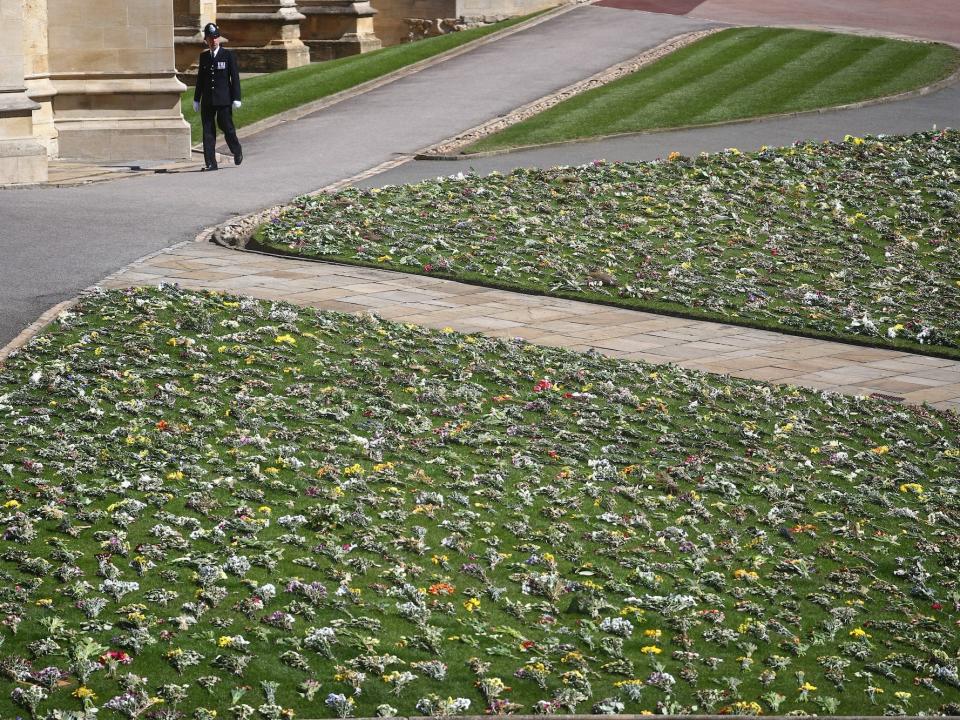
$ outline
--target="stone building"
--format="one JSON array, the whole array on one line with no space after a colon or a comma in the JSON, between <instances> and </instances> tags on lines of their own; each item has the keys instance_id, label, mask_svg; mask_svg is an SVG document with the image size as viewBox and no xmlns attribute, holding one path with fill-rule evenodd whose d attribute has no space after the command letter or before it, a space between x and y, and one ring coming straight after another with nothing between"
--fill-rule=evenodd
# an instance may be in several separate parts
<instances>
[{"instance_id":1,"label":"stone building","mask_svg":"<svg viewBox=\"0 0 960 720\"><path fill-rule=\"evenodd\" d=\"M186 158L190 156L190 130L180 111L180 94L186 87L176 78L174 65L173 8L171 0L0 0L0 184L45 182L49 157L101 161Z\"/></svg>"},{"instance_id":2,"label":"stone building","mask_svg":"<svg viewBox=\"0 0 960 720\"><path fill-rule=\"evenodd\" d=\"M388 45L454 30L475 21L499 19L557 4L557 0L0 0L0 185L45 182L50 158L99 162L189 159L191 130L181 114L181 94L195 74L196 61L203 47L200 27L215 20L245 72L268 72L366 52Z\"/></svg>"}]
</instances>

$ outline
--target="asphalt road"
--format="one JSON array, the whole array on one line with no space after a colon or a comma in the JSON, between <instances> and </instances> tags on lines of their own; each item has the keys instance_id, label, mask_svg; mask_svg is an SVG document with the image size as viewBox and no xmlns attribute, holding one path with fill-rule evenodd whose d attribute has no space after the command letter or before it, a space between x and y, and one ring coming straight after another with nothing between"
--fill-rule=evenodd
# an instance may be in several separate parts
<instances>
[{"instance_id":1,"label":"asphalt road","mask_svg":"<svg viewBox=\"0 0 960 720\"><path fill-rule=\"evenodd\" d=\"M464 172L487 174L493 171L505 172L522 167L553 167L559 165L578 165L601 159L612 161L647 161L665 157L674 150L689 156L704 152L716 152L733 147L746 151L758 150L762 146L785 146L799 140L842 140L845 135L887 135L906 134L936 128L960 128L960 84L937 92L901 101L879 104L856 109L824 111L793 116L671 131L649 133L543 147L484 157L469 158L455 161L427 160L412 161L357 184L358 187L375 187L391 184L402 184Z\"/></svg>"},{"instance_id":2,"label":"asphalt road","mask_svg":"<svg viewBox=\"0 0 960 720\"><path fill-rule=\"evenodd\" d=\"M401 154L415 152L620 62L679 34L715 25L709 21L583 5L559 16L398 81L296 121L244 139L244 164L238 168L223 166L217 174L193 172L147 176L70 188L0 190L0 348L48 309L144 255L194 237L200 230L240 214L266 208L377 166Z\"/></svg>"}]
</instances>

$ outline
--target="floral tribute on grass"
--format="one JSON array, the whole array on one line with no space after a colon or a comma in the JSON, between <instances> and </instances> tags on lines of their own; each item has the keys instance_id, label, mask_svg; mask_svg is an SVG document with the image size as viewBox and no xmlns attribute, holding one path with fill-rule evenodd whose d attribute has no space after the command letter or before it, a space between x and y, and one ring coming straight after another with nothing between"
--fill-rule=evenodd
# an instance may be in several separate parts
<instances>
[{"instance_id":1,"label":"floral tribute on grass","mask_svg":"<svg viewBox=\"0 0 960 720\"><path fill-rule=\"evenodd\" d=\"M673 152L667 160L648 163L596 163L581 167L514 171L508 175L460 176L403 186L302 197L260 229L256 240L266 247L307 256L362 263L646 309L672 311L707 318L922 351L932 349L960 358L960 132L943 130L904 137L850 138L840 143L805 143L748 154L733 150L689 159Z\"/></svg>"},{"instance_id":2,"label":"floral tribute on grass","mask_svg":"<svg viewBox=\"0 0 960 720\"><path fill-rule=\"evenodd\" d=\"M499 340L167 287L90 295L0 368L0 688L0 717L197 719L540 713L955 713L960 711L958 624L960 620L960 417L935 410L811 392Z\"/></svg>"}]
</instances>

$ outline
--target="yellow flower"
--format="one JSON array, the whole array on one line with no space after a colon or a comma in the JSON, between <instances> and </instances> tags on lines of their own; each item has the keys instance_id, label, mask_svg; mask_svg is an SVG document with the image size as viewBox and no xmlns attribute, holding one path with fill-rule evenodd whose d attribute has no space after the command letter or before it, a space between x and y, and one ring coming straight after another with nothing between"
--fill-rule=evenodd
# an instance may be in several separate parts
<instances>
[{"instance_id":1,"label":"yellow flower","mask_svg":"<svg viewBox=\"0 0 960 720\"><path fill-rule=\"evenodd\" d=\"M899 699L906 700L912 697L912 693L905 691L898 691L893 694Z\"/></svg>"},{"instance_id":2,"label":"yellow flower","mask_svg":"<svg viewBox=\"0 0 960 720\"><path fill-rule=\"evenodd\" d=\"M640 651L644 654L653 655L658 655L662 653L662 649L655 645L650 645L648 646L643 646Z\"/></svg>"},{"instance_id":3,"label":"yellow flower","mask_svg":"<svg viewBox=\"0 0 960 720\"><path fill-rule=\"evenodd\" d=\"M471 613L480 608L481 604L480 600L474 597L472 597L463 603L464 608L470 613Z\"/></svg>"},{"instance_id":4,"label":"yellow flower","mask_svg":"<svg viewBox=\"0 0 960 720\"><path fill-rule=\"evenodd\" d=\"M923 487L918 483L904 483L899 486L900 493L912 492L919 495L923 492Z\"/></svg>"},{"instance_id":5,"label":"yellow flower","mask_svg":"<svg viewBox=\"0 0 960 720\"><path fill-rule=\"evenodd\" d=\"M93 700L97 697L93 690L82 685L73 691L72 695L77 698L82 700L87 699Z\"/></svg>"},{"instance_id":6,"label":"yellow flower","mask_svg":"<svg viewBox=\"0 0 960 720\"><path fill-rule=\"evenodd\" d=\"M802 691L809 692L817 690L817 687L808 682L804 682L804 684L798 689Z\"/></svg>"},{"instance_id":7,"label":"yellow flower","mask_svg":"<svg viewBox=\"0 0 960 720\"><path fill-rule=\"evenodd\" d=\"M659 639L662 635L662 631L658 629L645 629L644 632L644 636L656 639Z\"/></svg>"},{"instance_id":8,"label":"yellow flower","mask_svg":"<svg viewBox=\"0 0 960 720\"><path fill-rule=\"evenodd\" d=\"M178 481L184 479L184 472L177 470L179 471L173 471L167 474L166 477L167 480L171 480Z\"/></svg>"},{"instance_id":9,"label":"yellow flower","mask_svg":"<svg viewBox=\"0 0 960 720\"><path fill-rule=\"evenodd\" d=\"M881 445L871 449L871 452L878 455L882 455L888 453L890 449L888 445Z\"/></svg>"},{"instance_id":10,"label":"yellow flower","mask_svg":"<svg viewBox=\"0 0 960 720\"><path fill-rule=\"evenodd\" d=\"M856 638L868 638L872 637L871 635L861 628L855 628L849 632L849 635Z\"/></svg>"},{"instance_id":11,"label":"yellow flower","mask_svg":"<svg viewBox=\"0 0 960 720\"><path fill-rule=\"evenodd\" d=\"M263 514L269 514L273 511L272 510L269 506L264 505L259 507L257 511Z\"/></svg>"},{"instance_id":12,"label":"yellow flower","mask_svg":"<svg viewBox=\"0 0 960 720\"><path fill-rule=\"evenodd\" d=\"M21 503L14 499L10 499L2 506L6 509L16 509L20 507Z\"/></svg>"},{"instance_id":13,"label":"yellow flower","mask_svg":"<svg viewBox=\"0 0 960 720\"><path fill-rule=\"evenodd\" d=\"M296 345L296 339L292 335L288 334L285 334L276 336L274 342L278 344L283 344Z\"/></svg>"},{"instance_id":14,"label":"yellow flower","mask_svg":"<svg viewBox=\"0 0 960 720\"><path fill-rule=\"evenodd\" d=\"M41 607L53 607L53 600L50 598L41 598L36 601L36 606Z\"/></svg>"},{"instance_id":15,"label":"yellow flower","mask_svg":"<svg viewBox=\"0 0 960 720\"><path fill-rule=\"evenodd\" d=\"M230 647L233 643L233 638L229 636L220 636L218 640L218 647Z\"/></svg>"}]
</instances>

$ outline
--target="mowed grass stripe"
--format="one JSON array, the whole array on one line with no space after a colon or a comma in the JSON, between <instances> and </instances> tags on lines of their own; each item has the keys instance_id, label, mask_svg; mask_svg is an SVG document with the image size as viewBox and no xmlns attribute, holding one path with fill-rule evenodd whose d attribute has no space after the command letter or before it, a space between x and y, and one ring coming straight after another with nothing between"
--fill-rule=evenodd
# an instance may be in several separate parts
<instances>
[{"instance_id":1,"label":"mowed grass stripe","mask_svg":"<svg viewBox=\"0 0 960 720\"><path fill-rule=\"evenodd\" d=\"M719 72L725 64L742 56L747 48L736 35L725 32L708 37L694 46L682 49L638 73L618 80L604 87L581 94L544 112L527 122L517 124L492 137L509 142L516 134L519 144L532 144L579 137L579 128L594 123L605 126L620 124L624 113L631 113L633 106L647 108L649 114L656 118L655 122L669 120L662 113L671 106L662 102L662 96L667 93L684 93L676 102L689 102L696 93L695 87L705 80L703 58L693 48L700 48L716 59L714 71ZM476 147L481 150L486 141L482 141ZM605 132L619 132L615 128Z\"/></svg>"},{"instance_id":2,"label":"mowed grass stripe","mask_svg":"<svg viewBox=\"0 0 960 720\"><path fill-rule=\"evenodd\" d=\"M758 35L763 39L763 44L752 52L745 54L735 63L728 64L721 76L721 83L716 76L711 83L702 83L698 89L697 104L687 113L684 108L674 107L676 124L698 124L729 116L729 108L737 108L736 112L741 118L756 114L758 106L766 102L765 96L752 88L771 77L792 77L792 72L780 72L799 57L808 54L817 54L819 46L825 42L817 37L812 44L809 38L798 36L789 31L780 31L773 34L760 31Z\"/></svg>"},{"instance_id":3,"label":"mowed grass stripe","mask_svg":"<svg viewBox=\"0 0 960 720\"><path fill-rule=\"evenodd\" d=\"M843 71L839 57L845 44L845 38L823 34L819 37L811 38L800 36L795 37L797 52L791 55L788 60L765 72L766 68L757 68L754 81L726 97L724 104L714 106L712 113L702 114L690 120L696 123L705 123L744 118L762 114L767 106L787 108L792 106L798 93L805 93L817 86L826 74ZM738 108L738 113L729 113L728 108Z\"/></svg>"},{"instance_id":4,"label":"mowed grass stripe","mask_svg":"<svg viewBox=\"0 0 960 720\"><path fill-rule=\"evenodd\" d=\"M681 109L685 109L685 114L694 117L709 110L727 94L738 87L745 71L752 67L760 67L771 60L778 51L777 46L771 44L774 38L765 33L753 33L747 37L737 39L722 56L716 57L711 64L703 64L703 58L697 54L696 79L688 83L680 84L666 92L659 92L654 102L657 109L635 106L630 113L623 116L623 121L619 125L622 130L642 122L644 114L649 110L671 122ZM629 87L629 78L624 78L626 87Z\"/></svg>"},{"instance_id":5,"label":"mowed grass stripe","mask_svg":"<svg viewBox=\"0 0 960 720\"><path fill-rule=\"evenodd\" d=\"M946 77L960 65L960 52L951 46L812 31L765 28L736 28L717 33L609 85L586 92L466 148L472 152L586 138L609 134L694 125L841 105L896 93L923 86Z\"/></svg>"},{"instance_id":6,"label":"mowed grass stripe","mask_svg":"<svg viewBox=\"0 0 960 720\"><path fill-rule=\"evenodd\" d=\"M910 88L909 78L921 64L936 60L935 54L936 46L921 46L917 48L892 46L874 42L872 47L854 59L849 59L843 73L836 73L824 79L820 86L812 87L803 95L797 95L798 108L818 103L820 97L840 94L849 96L854 101L877 95L894 94Z\"/></svg>"}]
</instances>

